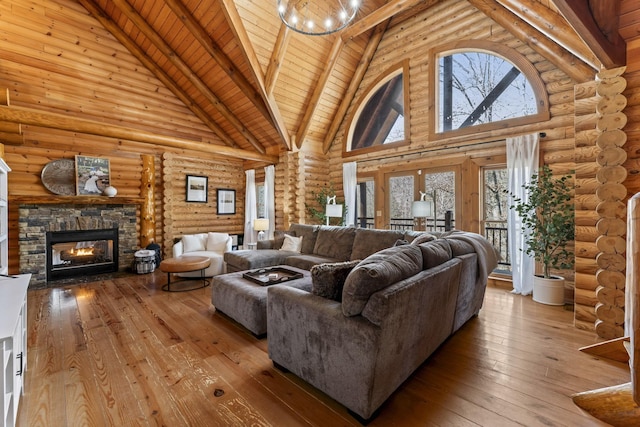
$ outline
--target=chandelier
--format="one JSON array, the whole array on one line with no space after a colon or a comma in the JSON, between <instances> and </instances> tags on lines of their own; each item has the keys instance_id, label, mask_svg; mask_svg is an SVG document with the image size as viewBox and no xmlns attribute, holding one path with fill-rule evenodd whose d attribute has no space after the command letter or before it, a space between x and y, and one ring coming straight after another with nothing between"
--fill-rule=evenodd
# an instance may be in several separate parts
<instances>
[{"instance_id":1,"label":"chandelier","mask_svg":"<svg viewBox=\"0 0 640 427\"><path fill-rule=\"evenodd\" d=\"M283 23L288 27L297 32L308 35L326 35L340 30L349 24L354 18L358 9L360 0L277 0L278 12Z\"/></svg>"}]
</instances>

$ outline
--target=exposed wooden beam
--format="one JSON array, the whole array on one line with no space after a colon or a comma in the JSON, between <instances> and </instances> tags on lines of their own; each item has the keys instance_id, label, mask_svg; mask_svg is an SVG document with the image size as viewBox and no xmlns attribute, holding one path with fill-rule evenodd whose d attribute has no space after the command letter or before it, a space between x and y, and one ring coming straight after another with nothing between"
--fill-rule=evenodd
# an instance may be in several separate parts
<instances>
[{"instance_id":1,"label":"exposed wooden beam","mask_svg":"<svg viewBox=\"0 0 640 427\"><path fill-rule=\"evenodd\" d=\"M367 31L385 21L392 18L397 14L406 10L424 3L428 5L432 5L438 3L438 0L389 0L388 2L365 17L356 21L340 32L340 36L345 42Z\"/></svg>"},{"instance_id":2,"label":"exposed wooden beam","mask_svg":"<svg viewBox=\"0 0 640 427\"><path fill-rule=\"evenodd\" d=\"M127 140L135 141L188 150L192 150L207 153L213 153L245 160L263 161L269 163L276 163L278 157L230 147L223 145L219 145L162 135L116 125L88 120L75 118L68 115L40 111L33 109L21 107L0 106L0 120L5 121L43 127Z\"/></svg>"},{"instance_id":3,"label":"exposed wooden beam","mask_svg":"<svg viewBox=\"0 0 640 427\"><path fill-rule=\"evenodd\" d=\"M314 114L318 106L321 97L326 87L327 82L337 62L337 60L345 44L340 37L335 37L333 45L326 61L326 65L318 79L314 84L315 88L311 97L307 103L307 107L299 126L296 138L298 148L300 149L305 139Z\"/></svg>"},{"instance_id":4,"label":"exposed wooden beam","mask_svg":"<svg viewBox=\"0 0 640 427\"><path fill-rule=\"evenodd\" d=\"M606 69L619 67L626 65L626 43L618 33L618 13L620 9L620 0L553 0L554 4L569 23L600 60Z\"/></svg>"},{"instance_id":5,"label":"exposed wooden beam","mask_svg":"<svg viewBox=\"0 0 640 427\"><path fill-rule=\"evenodd\" d=\"M560 45L575 55L596 70L602 69L602 62L598 59L587 45L580 38L564 17L550 8L544 6L539 2L535 0L499 0L497 1L520 18L533 26L550 39L555 41Z\"/></svg>"},{"instance_id":6,"label":"exposed wooden beam","mask_svg":"<svg viewBox=\"0 0 640 427\"><path fill-rule=\"evenodd\" d=\"M251 43L235 5L233 0L218 0L229 23L236 40L241 48L242 53L247 61L250 65L250 69L261 90L272 113L272 118L276 126L276 128L282 139L283 144L289 151L292 147L289 134L287 130L286 125L277 105L274 98L267 93L264 77L260 63Z\"/></svg>"},{"instance_id":7,"label":"exposed wooden beam","mask_svg":"<svg viewBox=\"0 0 640 427\"><path fill-rule=\"evenodd\" d=\"M233 140L218 124L214 122L206 112L198 106L194 99L184 92L171 77L158 67L152 59L120 29L120 27L92 0L78 0L81 5L96 19L135 57L178 98L210 129L220 138L223 143L231 147L239 148Z\"/></svg>"},{"instance_id":8,"label":"exposed wooden beam","mask_svg":"<svg viewBox=\"0 0 640 427\"><path fill-rule=\"evenodd\" d=\"M169 62L181 72L184 76L211 104L257 151L264 154L266 150L258 140L229 109L192 70L180 57L148 23L126 0L112 0L112 2L136 27L166 58Z\"/></svg>"},{"instance_id":9,"label":"exposed wooden beam","mask_svg":"<svg viewBox=\"0 0 640 427\"><path fill-rule=\"evenodd\" d=\"M291 32L286 25L282 24L279 31L272 53L265 77L265 88L268 95L271 96L280 71L282 67L282 63L288 47L291 34Z\"/></svg>"},{"instance_id":10,"label":"exposed wooden beam","mask_svg":"<svg viewBox=\"0 0 640 427\"><path fill-rule=\"evenodd\" d=\"M357 90L376 51L390 21L390 19L375 28L364 51L348 87L336 112L332 120L323 142L323 151L325 154L329 151L338 131L355 96Z\"/></svg>"},{"instance_id":11,"label":"exposed wooden beam","mask_svg":"<svg viewBox=\"0 0 640 427\"><path fill-rule=\"evenodd\" d=\"M507 30L517 38L544 57L574 80L579 83L585 82L593 79L596 71L588 65L553 41L549 39L543 34L532 26L515 15L510 11L495 0L468 0L468 2Z\"/></svg>"},{"instance_id":12,"label":"exposed wooden beam","mask_svg":"<svg viewBox=\"0 0 640 427\"><path fill-rule=\"evenodd\" d=\"M262 114L266 118L270 120L271 115L262 96L238 69L228 56L225 54L215 41L211 38L207 32L194 17L190 10L179 0L164 0L165 2L179 18L194 37L207 52L220 66L241 91L253 104Z\"/></svg>"}]
</instances>

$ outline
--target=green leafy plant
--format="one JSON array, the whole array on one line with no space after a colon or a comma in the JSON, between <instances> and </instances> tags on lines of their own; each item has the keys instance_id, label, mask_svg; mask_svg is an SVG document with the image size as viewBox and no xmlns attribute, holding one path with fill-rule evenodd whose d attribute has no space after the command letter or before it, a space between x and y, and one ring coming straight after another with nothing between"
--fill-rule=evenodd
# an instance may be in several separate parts
<instances>
[{"instance_id":1,"label":"green leafy plant","mask_svg":"<svg viewBox=\"0 0 640 427\"><path fill-rule=\"evenodd\" d=\"M532 178L531 183L522 186L528 194L528 201L526 202L512 194L514 204L510 207L517 211L521 218L523 228L529 232L525 235L526 253L533 256L535 260L543 265L543 278L551 278L550 269L568 269L573 267L575 260L572 252L566 249L566 245L575 238L575 219L571 180L573 175L566 175L556 179L553 178L551 169L545 165Z\"/></svg>"},{"instance_id":2,"label":"green leafy plant","mask_svg":"<svg viewBox=\"0 0 640 427\"><path fill-rule=\"evenodd\" d=\"M331 183L328 187L324 187L318 192L312 191L311 194L313 199L313 203L305 203L305 205L307 212L311 217L317 219L322 224L326 224L326 206L328 198L335 196L335 191ZM336 200L336 204L343 204L343 216L346 212L346 208L343 201ZM341 219L338 225L342 224L344 220Z\"/></svg>"}]
</instances>

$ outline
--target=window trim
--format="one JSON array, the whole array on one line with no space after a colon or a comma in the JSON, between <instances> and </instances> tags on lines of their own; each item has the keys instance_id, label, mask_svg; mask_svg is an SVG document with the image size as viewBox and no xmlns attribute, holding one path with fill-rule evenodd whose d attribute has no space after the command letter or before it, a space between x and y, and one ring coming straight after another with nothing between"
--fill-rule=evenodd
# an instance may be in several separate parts
<instances>
[{"instance_id":1,"label":"window trim","mask_svg":"<svg viewBox=\"0 0 640 427\"><path fill-rule=\"evenodd\" d=\"M409 59L404 60L391 66L383 73L378 76L367 88L360 97L353 112L349 117L346 134L344 139L342 157L348 157L368 153L393 149L410 144L410 122ZM404 121L404 140L400 141L396 141L386 144L352 150L351 147L355 126L360 115L367 103L376 92L381 87L390 80L400 74L402 75L403 85Z\"/></svg>"},{"instance_id":2,"label":"window trim","mask_svg":"<svg viewBox=\"0 0 640 427\"><path fill-rule=\"evenodd\" d=\"M550 117L548 96L546 87L534 65L516 50L497 43L481 40L465 40L445 44L432 50L428 67L431 77L430 81L433 89L429 91L430 114L429 115L429 140L434 141L473 134L478 135L498 129L548 121ZM529 82L532 88L538 110L536 114L465 127L465 128L446 131L436 131L439 118L439 89L438 66L439 60L442 56L469 51L482 52L503 58L518 68Z\"/></svg>"}]
</instances>

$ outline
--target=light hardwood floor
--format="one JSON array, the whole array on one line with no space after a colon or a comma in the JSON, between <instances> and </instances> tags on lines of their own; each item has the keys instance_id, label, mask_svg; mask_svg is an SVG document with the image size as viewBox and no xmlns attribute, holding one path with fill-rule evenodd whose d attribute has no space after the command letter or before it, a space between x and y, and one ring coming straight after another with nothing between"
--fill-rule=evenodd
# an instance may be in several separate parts
<instances>
[{"instance_id":1,"label":"light hardwood floor","mask_svg":"<svg viewBox=\"0 0 640 427\"><path fill-rule=\"evenodd\" d=\"M348 426L359 425L342 406L290 374L284 374L274 368L267 355L267 339L259 340L234 322L210 309L210 288L180 293L161 292L167 276L157 271L153 274L128 276L104 281L28 292L28 364L25 393L19 408L18 426L249 426ZM598 342L593 334L572 327L572 313L564 308L540 305L502 289L489 287L481 313L437 350L386 402L371 426L605 426L576 407L570 397L572 393L629 382L627 365L598 359L577 351L580 347Z\"/></svg>"}]
</instances>

